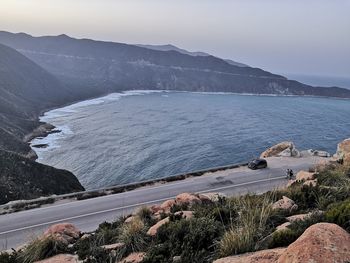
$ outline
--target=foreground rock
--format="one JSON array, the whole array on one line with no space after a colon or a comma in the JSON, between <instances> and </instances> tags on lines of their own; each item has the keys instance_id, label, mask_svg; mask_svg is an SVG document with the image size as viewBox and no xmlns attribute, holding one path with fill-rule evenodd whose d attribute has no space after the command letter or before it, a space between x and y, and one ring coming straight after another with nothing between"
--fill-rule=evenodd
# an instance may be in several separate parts
<instances>
[{"instance_id":1,"label":"foreground rock","mask_svg":"<svg viewBox=\"0 0 350 263\"><path fill-rule=\"evenodd\" d=\"M120 261L116 262L119 263L138 263L142 262L145 256L145 253L141 252L137 253L133 253L128 256Z\"/></svg>"},{"instance_id":2,"label":"foreground rock","mask_svg":"<svg viewBox=\"0 0 350 263\"><path fill-rule=\"evenodd\" d=\"M66 244L66 245L74 243L80 236L81 232L73 225L69 223L60 223L62 224L57 224L50 227L44 232L43 237L44 238L51 237Z\"/></svg>"},{"instance_id":3,"label":"foreground rock","mask_svg":"<svg viewBox=\"0 0 350 263\"><path fill-rule=\"evenodd\" d=\"M66 254L61 254L54 256L55 257L48 258L44 260L38 261L35 263L75 263L82 262L78 260L78 256L74 255Z\"/></svg>"},{"instance_id":4,"label":"foreground rock","mask_svg":"<svg viewBox=\"0 0 350 263\"><path fill-rule=\"evenodd\" d=\"M337 147L336 157L341 160L342 160L345 165L350 165L350 138L339 143Z\"/></svg>"},{"instance_id":5,"label":"foreground rock","mask_svg":"<svg viewBox=\"0 0 350 263\"><path fill-rule=\"evenodd\" d=\"M293 243L286 248L282 248L266 250L229 257L224 258L214 261L214 263L326 263L330 262L335 263L341 263L350 262L350 234L340 227L338 225L326 223L318 223L310 227Z\"/></svg>"},{"instance_id":6,"label":"foreground rock","mask_svg":"<svg viewBox=\"0 0 350 263\"><path fill-rule=\"evenodd\" d=\"M315 173L304 171L302 170L298 172L296 176L296 180L298 181L302 181L313 180L315 179Z\"/></svg>"},{"instance_id":7,"label":"foreground rock","mask_svg":"<svg viewBox=\"0 0 350 263\"><path fill-rule=\"evenodd\" d=\"M272 209L279 209L291 211L295 210L299 207L295 204L295 202L289 198L285 196L283 196L282 199L279 200L272 205Z\"/></svg>"},{"instance_id":8,"label":"foreground rock","mask_svg":"<svg viewBox=\"0 0 350 263\"><path fill-rule=\"evenodd\" d=\"M305 262L322 263L327 262L342 263L350 261L350 235L343 229L337 225L326 223L318 223L308 228L295 242L291 244L281 256L278 261L278 263L301 263Z\"/></svg>"},{"instance_id":9,"label":"foreground rock","mask_svg":"<svg viewBox=\"0 0 350 263\"><path fill-rule=\"evenodd\" d=\"M301 155L299 151L297 150L292 142L282 142L278 144L273 146L265 151L260 155L261 158L274 157L300 157Z\"/></svg>"},{"instance_id":10,"label":"foreground rock","mask_svg":"<svg viewBox=\"0 0 350 263\"><path fill-rule=\"evenodd\" d=\"M284 248L276 248L278 249L273 249L260 251L252 253L248 253L241 255L230 257L219 259L213 262L216 263L266 263L277 262L278 259L281 255L286 249Z\"/></svg>"}]
</instances>

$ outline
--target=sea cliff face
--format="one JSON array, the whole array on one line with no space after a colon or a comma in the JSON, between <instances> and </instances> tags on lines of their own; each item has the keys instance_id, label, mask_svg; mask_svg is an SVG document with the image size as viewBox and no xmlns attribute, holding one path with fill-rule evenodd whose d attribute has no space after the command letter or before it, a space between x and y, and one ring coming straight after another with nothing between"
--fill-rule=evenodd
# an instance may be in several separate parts
<instances>
[{"instance_id":1,"label":"sea cliff face","mask_svg":"<svg viewBox=\"0 0 350 263\"><path fill-rule=\"evenodd\" d=\"M15 154L0 150L0 204L6 203L12 200L25 199L31 199L54 194L63 194L78 191L83 191L84 189L81 185L76 177L70 172L58 169L35 162Z\"/></svg>"}]
</instances>

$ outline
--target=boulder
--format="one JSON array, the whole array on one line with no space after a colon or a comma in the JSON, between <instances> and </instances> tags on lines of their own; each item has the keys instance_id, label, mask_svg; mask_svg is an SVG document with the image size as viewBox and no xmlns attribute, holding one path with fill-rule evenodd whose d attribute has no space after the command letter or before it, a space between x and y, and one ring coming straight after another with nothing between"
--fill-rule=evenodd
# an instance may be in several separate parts
<instances>
[{"instance_id":1,"label":"boulder","mask_svg":"<svg viewBox=\"0 0 350 263\"><path fill-rule=\"evenodd\" d=\"M279 209L292 211L298 209L298 207L295 203L294 201L289 198L285 196L283 196L282 199L279 200L272 205L272 209Z\"/></svg>"},{"instance_id":2,"label":"boulder","mask_svg":"<svg viewBox=\"0 0 350 263\"><path fill-rule=\"evenodd\" d=\"M60 254L40 261L36 261L36 263L74 263L83 262L78 260L78 256L76 255L64 254Z\"/></svg>"},{"instance_id":3,"label":"boulder","mask_svg":"<svg viewBox=\"0 0 350 263\"><path fill-rule=\"evenodd\" d=\"M338 263L350 262L350 234L336 224L324 223L319 223L309 227L302 235L283 252L277 262L280 263L302 263L306 262L319 263L331 262Z\"/></svg>"},{"instance_id":4,"label":"boulder","mask_svg":"<svg viewBox=\"0 0 350 263\"><path fill-rule=\"evenodd\" d=\"M303 185L310 186L311 186L315 187L317 184L317 179L313 179L315 180L309 180L304 182Z\"/></svg>"},{"instance_id":5,"label":"boulder","mask_svg":"<svg viewBox=\"0 0 350 263\"><path fill-rule=\"evenodd\" d=\"M169 217L165 218L161 220L151 227L150 228L147 232L147 235L152 236L156 236L156 234L157 234L160 227L169 222Z\"/></svg>"},{"instance_id":6,"label":"boulder","mask_svg":"<svg viewBox=\"0 0 350 263\"><path fill-rule=\"evenodd\" d=\"M251 253L248 253L240 255L223 258L214 261L214 263L275 263L281 255L286 249L284 248L278 248L276 249L272 249L259 251Z\"/></svg>"},{"instance_id":7,"label":"boulder","mask_svg":"<svg viewBox=\"0 0 350 263\"><path fill-rule=\"evenodd\" d=\"M206 201L215 202L219 201L219 198L223 198L227 196L226 195L221 193L206 193L202 194L199 194L199 197L202 202L208 202Z\"/></svg>"},{"instance_id":8,"label":"boulder","mask_svg":"<svg viewBox=\"0 0 350 263\"><path fill-rule=\"evenodd\" d=\"M201 201L199 197L197 195L189 193L184 193L177 195L175 199L176 203L180 205L184 204L189 205L198 204L196 203L201 203Z\"/></svg>"},{"instance_id":9,"label":"boulder","mask_svg":"<svg viewBox=\"0 0 350 263\"><path fill-rule=\"evenodd\" d=\"M271 147L265 151L260 155L261 158L274 157L300 157L301 155L299 151L297 150L292 142L282 142L278 144Z\"/></svg>"},{"instance_id":10,"label":"boulder","mask_svg":"<svg viewBox=\"0 0 350 263\"><path fill-rule=\"evenodd\" d=\"M298 181L295 180L288 180L287 187L291 187L291 186Z\"/></svg>"},{"instance_id":11,"label":"boulder","mask_svg":"<svg viewBox=\"0 0 350 263\"><path fill-rule=\"evenodd\" d=\"M324 223L319 223L309 227L297 240L286 248L282 248L258 251L256 252L218 259L213 263L326 263L330 262L335 263L341 263L350 262L350 234L336 224Z\"/></svg>"},{"instance_id":12,"label":"boulder","mask_svg":"<svg viewBox=\"0 0 350 263\"><path fill-rule=\"evenodd\" d=\"M138 263L142 262L146 254L147 253L141 252L136 252L138 253L133 253L129 255L125 258L117 262L118 263Z\"/></svg>"},{"instance_id":13,"label":"boulder","mask_svg":"<svg viewBox=\"0 0 350 263\"><path fill-rule=\"evenodd\" d=\"M175 200L171 199L172 200L168 200L164 202L160 205L160 209L165 213L170 213L171 208L176 204Z\"/></svg>"},{"instance_id":14,"label":"boulder","mask_svg":"<svg viewBox=\"0 0 350 263\"><path fill-rule=\"evenodd\" d=\"M73 224L67 223L61 223L59 224L53 225L48 228L44 233L43 236L44 238L49 237L53 237L53 238L62 242L68 245L69 244L73 243L79 238L81 233Z\"/></svg>"},{"instance_id":15,"label":"boulder","mask_svg":"<svg viewBox=\"0 0 350 263\"><path fill-rule=\"evenodd\" d=\"M313 180L315 179L315 173L304 171L302 170L298 172L296 176L296 180L298 181L302 181Z\"/></svg>"},{"instance_id":16,"label":"boulder","mask_svg":"<svg viewBox=\"0 0 350 263\"><path fill-rule=\"evenodd\" d=\"M336 157L341 160L343 160L343 163L346 165L350 165L350 138L348 138L338 144L337 148Z\"/></svg>"}]
</instances>

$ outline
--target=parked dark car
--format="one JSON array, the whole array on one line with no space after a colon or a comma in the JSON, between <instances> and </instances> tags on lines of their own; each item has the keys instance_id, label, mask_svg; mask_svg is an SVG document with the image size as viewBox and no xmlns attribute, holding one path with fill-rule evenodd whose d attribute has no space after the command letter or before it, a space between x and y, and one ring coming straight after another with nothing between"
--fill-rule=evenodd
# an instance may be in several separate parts
<instances>
[{"instance_id":1,"label":"parked dark car","mask_svg":"<svg viewBox=\"0 0 350 263\"><path fill-rule=\"evenodd\" d=\"M252 169L253 170L266 168L267 166L267 161L264 159L254 159L248 163L248 168Z\"/></svg>"}]
</instances>

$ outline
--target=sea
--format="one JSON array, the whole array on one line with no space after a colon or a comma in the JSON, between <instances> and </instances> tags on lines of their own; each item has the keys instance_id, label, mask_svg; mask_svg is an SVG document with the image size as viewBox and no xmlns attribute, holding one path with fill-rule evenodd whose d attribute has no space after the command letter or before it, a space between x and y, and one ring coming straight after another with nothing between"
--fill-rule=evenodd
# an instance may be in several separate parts
<instances>
[{"instance_id":1,"label":"sea","mask_svg":"<svg viewBox=\"0 0 350 263\"><path fill-rule=\"evenodd\" d=\"M255 95L243 95L224 93L202 93L155 91L129 91L121 93L115 93L99 98L85 101L47 112L40 119L52 124L61 132L51 134L44 138L36 138L31 145L46 144L46 148L32 148L37 152L39 162L73 172L86 189L95 189L163 177L213 167L245 162L256 157L267 148L282 141L293 141L298 149L311 149L324 150L333 154L336 150L337 143L350 136L350 100L310 97Z\"/></svg>"}]
</instances>

